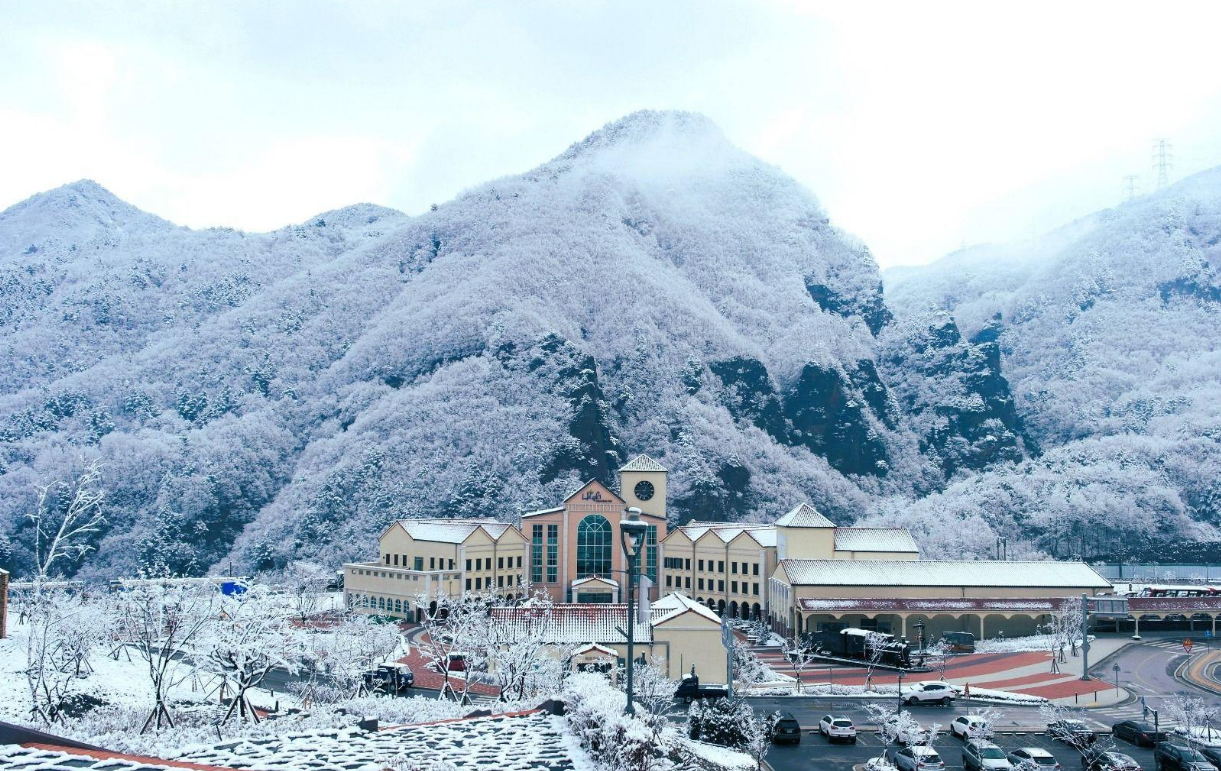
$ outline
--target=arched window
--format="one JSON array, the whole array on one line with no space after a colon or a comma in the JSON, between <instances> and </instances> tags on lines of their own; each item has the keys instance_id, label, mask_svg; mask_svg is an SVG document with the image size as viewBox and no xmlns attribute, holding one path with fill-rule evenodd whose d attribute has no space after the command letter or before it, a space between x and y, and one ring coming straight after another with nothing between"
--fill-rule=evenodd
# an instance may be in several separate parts
<instances>
[{"instance_id":1,"label":"arched window","mask_svg":"<svg viewBox=\"0 0 1221 771\"><path fill-rule=\"evenodd\" d=\"M593 514L585 517L578 525L577 536L577 579L593 575L611 576L612 540L613 530L608 520L601 515Z\"/></svg>"},{"instance_id":2,"label":"arched window","mask_svg":"<svg viewBox=\"0 0 1221 771\"><path fill-rule=\"evenodd\" d=\"M378 610L385 610L385 597L378 597L377 600Z\"/></svg>"},{"instance_id":3,"label":"arched window","mask_svg":"<svg viewBox=\"0 0 1221 771\"><path fill-rule=\"evenodd\" d=\"M394 599L394 612L398 613L402 613L403 609L402 607L402 603L400 599Z\"/></svg>"}]
</instances>

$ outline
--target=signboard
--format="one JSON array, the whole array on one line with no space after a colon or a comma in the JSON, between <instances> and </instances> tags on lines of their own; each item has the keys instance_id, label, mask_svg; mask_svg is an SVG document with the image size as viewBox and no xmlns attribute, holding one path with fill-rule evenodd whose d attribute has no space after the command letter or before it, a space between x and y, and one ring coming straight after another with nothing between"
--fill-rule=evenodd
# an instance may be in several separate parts
<instances>
[{"instance_id":1,"label":"signboard","mask_svg":"<svg viewBox=\"0 0 1221 771\"><path fill-rule=\"evenodd\" d=\"M1099 618L1126 618L1129 614L1127 598L1103 597L1097 597L1089 600L1089 611Z\"/></svg>"},{"instance_id":2,"label":"signboard","mask_svg":"<svg viewBox=\"0 0 1221 771\"><path fill-rule=\"evenodd\" d=\"M1183 649L1186 653L1190 654L1193 648L1193 642L1188 638L1183 641L1182 645Z\"/></svg>"}]
</instances>

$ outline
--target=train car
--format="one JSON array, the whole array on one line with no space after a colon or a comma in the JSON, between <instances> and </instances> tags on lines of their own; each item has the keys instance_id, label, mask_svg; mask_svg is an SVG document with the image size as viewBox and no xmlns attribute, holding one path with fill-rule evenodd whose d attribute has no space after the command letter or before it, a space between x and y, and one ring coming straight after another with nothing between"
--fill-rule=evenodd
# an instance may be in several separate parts
<instances>
[{"instance_id":1,"label":"train car","mask_svg":"<svg viewBox=\"0 0 1221 771\"><path fill-rule=\"evenodd\" d=\"M897 638L893 635L862 629L849 628L840 630L809 634L805 637L807 645L831 657L869 661L877 651L879 656L878 663L893 667L910 668L911 647L905 638Z\"/></svg>"}]
</instances>

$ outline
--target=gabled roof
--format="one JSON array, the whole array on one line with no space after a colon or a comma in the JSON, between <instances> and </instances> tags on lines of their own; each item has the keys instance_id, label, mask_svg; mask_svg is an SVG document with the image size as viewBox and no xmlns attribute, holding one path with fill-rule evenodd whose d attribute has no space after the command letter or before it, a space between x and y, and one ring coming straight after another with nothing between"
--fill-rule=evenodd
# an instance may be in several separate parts
<instances>
[{"instance_id":1,"label":"gabled roof","mask_svg":"<svg viewBox=\"0 0 1221 771\"><path fill-rule=\"evenodd\" d=\"M599 576L587 576L587 577L573 581L571 585L573 589L594 582L601 583L618 588L618 582L612 579Z\"/></svg>"},{"instance_id":2,"label":"gabled roof","mask_svg":"<svg viewBox=\"0 0 1221 771\"><path fill-rule=\"evenodd\" d=\"M775 526L792 527L823 528L835 528L834 524L809 504L803 502L778 520Z\"/></svg>"},{"instance_id":3,"label":"gabled roof","mask_svg":"<svg viewBox=\"0 0 1221 771\"><path fill-rule=\"evenodd\" d=\"M681 593L672 593L660 599L650 607L650 623L655 626L668 622L686 613L691 612L717 623L721 624L721 618L713 611L702 604Z\"/></svg>"},{"instance_id":4,"label":"gabled roof","mask_svg":"<svg viewBox=\"0 0 1221 771\"><path fill-rule=\"evenodd\" d=\"M493 540L498 540L512 525L489 519L405 519L396 521L395 526L399 526L414 540L431 542L460 544L464 542L477 530L482 530Z\"/></svg>"},{"instance_id":5,"label":"gabled roof","mask_svg":"<svg viewBox=\"0 0 1221 771\"><path fill-rule=\"evenodd\" d=\"M1034 561L866 560L822 560L790 559L779 562L791 585L976 587L985 588L1110 588L1112 584L1083 562Z\"/></svg>"},{"instance_id":6,"label":"gabled roof","mask_svg":"<svg viewBox=\"0 0 1221 771\"><path fill-rule=\"evenodd\" d=\"M711 532L724 543L728 543L745 533L755 540L762 547L776 546L774 525L757 523L701 522L692 520L685 525L675 528L673 532L681 532L693 542Z\"/></svg>"},{"instance_id":7,"label":"gabled roof","mask_svg":"<svg viewBox=\"0 0 1221 771\"><path fill-rule=\"evenodd\" d=\"M621 504L625 502L618 496L607 486L596 480L589 480L564 499L566 503L584 492L594 485L597 485L600 489L598 492L599 496L603 490L611 497L603 502L616 502Z\"/></svg>"},{"instance_id":8,"label":"gabled roof","mask_svg":"<svg viewBox=\"0 0 1221 771\"><path fill-rule=\"evenodd\" d=\"M838 551L877 552L895 552L918 553L919 549L909 531L903 528L836 528L834 549Z\"/></svg>"},{"instance_id":9,"label":"gabled roof","mask_svg":"<svg viewBox=\"0 0 1221 771\"><path fill-rule=\"evenodd\" d=\"M625 465L619 468L619 472L658 472L669 473L666 468L646 454L640 454L626 463Z\"/></svg>"},{"instance_id":10,"label":"gabled roof","mask_svg":"<svg viewBox=\"0 0 1221 771\"><path fill-rule=\"evenodd\" d=\"M604 655L613 656L617 656L617 651L611 648L594 643L590 643L580 647L574 651L574 655L583 655L596 652Z\"/></svg>"}]
</instances>

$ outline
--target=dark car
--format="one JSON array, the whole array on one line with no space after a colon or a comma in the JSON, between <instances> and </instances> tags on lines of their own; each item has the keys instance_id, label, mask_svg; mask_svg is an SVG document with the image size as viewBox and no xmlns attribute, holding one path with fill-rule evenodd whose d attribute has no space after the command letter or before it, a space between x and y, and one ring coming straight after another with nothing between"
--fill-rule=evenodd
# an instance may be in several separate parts
<instances>
[{"instance_id":1,"label":"dark car","mask_svg":"<svg viewBox=\"0 0 1221 771\"><path fill-rule=\"evenodd\" d=\"M801 738L801 731L799 723L791 713L785 712L775 713L770 723L769 736L771 741L776 744L787 743L800 744Z\"/></svg>"},{"instance_id":2,"label":"dark car","mask_svg":"<svg viewBox=\"0 0 1221 771\"><path fill-rule=\"evenodd\" d=\"M698 676L691 675L682 679L675 691L675 697L688 704L697 699L712 699L726 697L728 693L727 687L715 685L701 685Z\"/></svg>"},{"instance_id":3,"label":"dark car","mask_svg":"<svg viewBox=\"0 0 1221 771\"><path fill-rule=\"evenodd\" d=\"M1211 763L1218 768L1221 768L1221 748L1213 747L1203 747L1200 751L1208 760Z\"/></svg>"},{"instance_id":4,"label":"dark car","mask_svg":"<svg viewBox=\"0 0 1221 771\"><path fill-rule=\"evenodd\" d=\"M1215 771L1214 767L1203 754L1192 748L1167 742L1157 743L1154 754L1155 768L1159 771Z\"/></svg>"},{"instance_id":5,"label":"dark car","mask_svg":"<svg viewBox=\"0 0 1221 771\"><path fill-rule=\"evenodd\" d=\"M370 691L393 694L403 693L414 685L414 674L406 664L398 663L380 664L377 668L363 672L363 679L366 686Z\"/></svg>"},{"instance_id":6,"label":"dark car","mask_svg":"<svg viewBox=\"0 0 1221 771\"><path fill-rule=\"evenodd\" d=\"M1092 744L1096 739L1096 735L1083 721L1074 719L1060 719L1048 723L1047 732L1049 736L1077 748L1081 748Z\"/></svg>"},{"instance_id":7,"label":"dark car","mask_svg":"<svg viewBox=\"0 0 1221 771\"><path fill-rule=\"evenodd\" d=\"M1113 724L1113 735L1118 738L1140 746L1154 747L1158 742L1165 741L1168 737L1167 733L1156 731L1153 725L1138 720L1127 720Z\"/></svg>"},{"instance_id":8,"label":"dark car","mask_svg":"<svg viewBox=\"0 0 1221 771\"><path fill-rule=\"evenodd\" d=\"M1122 753L1111 751L1088 751L1082 754L1082 768L1088 771L1142 771L1141 766L1131 757Z\"/></svg>"}]
</instances>

